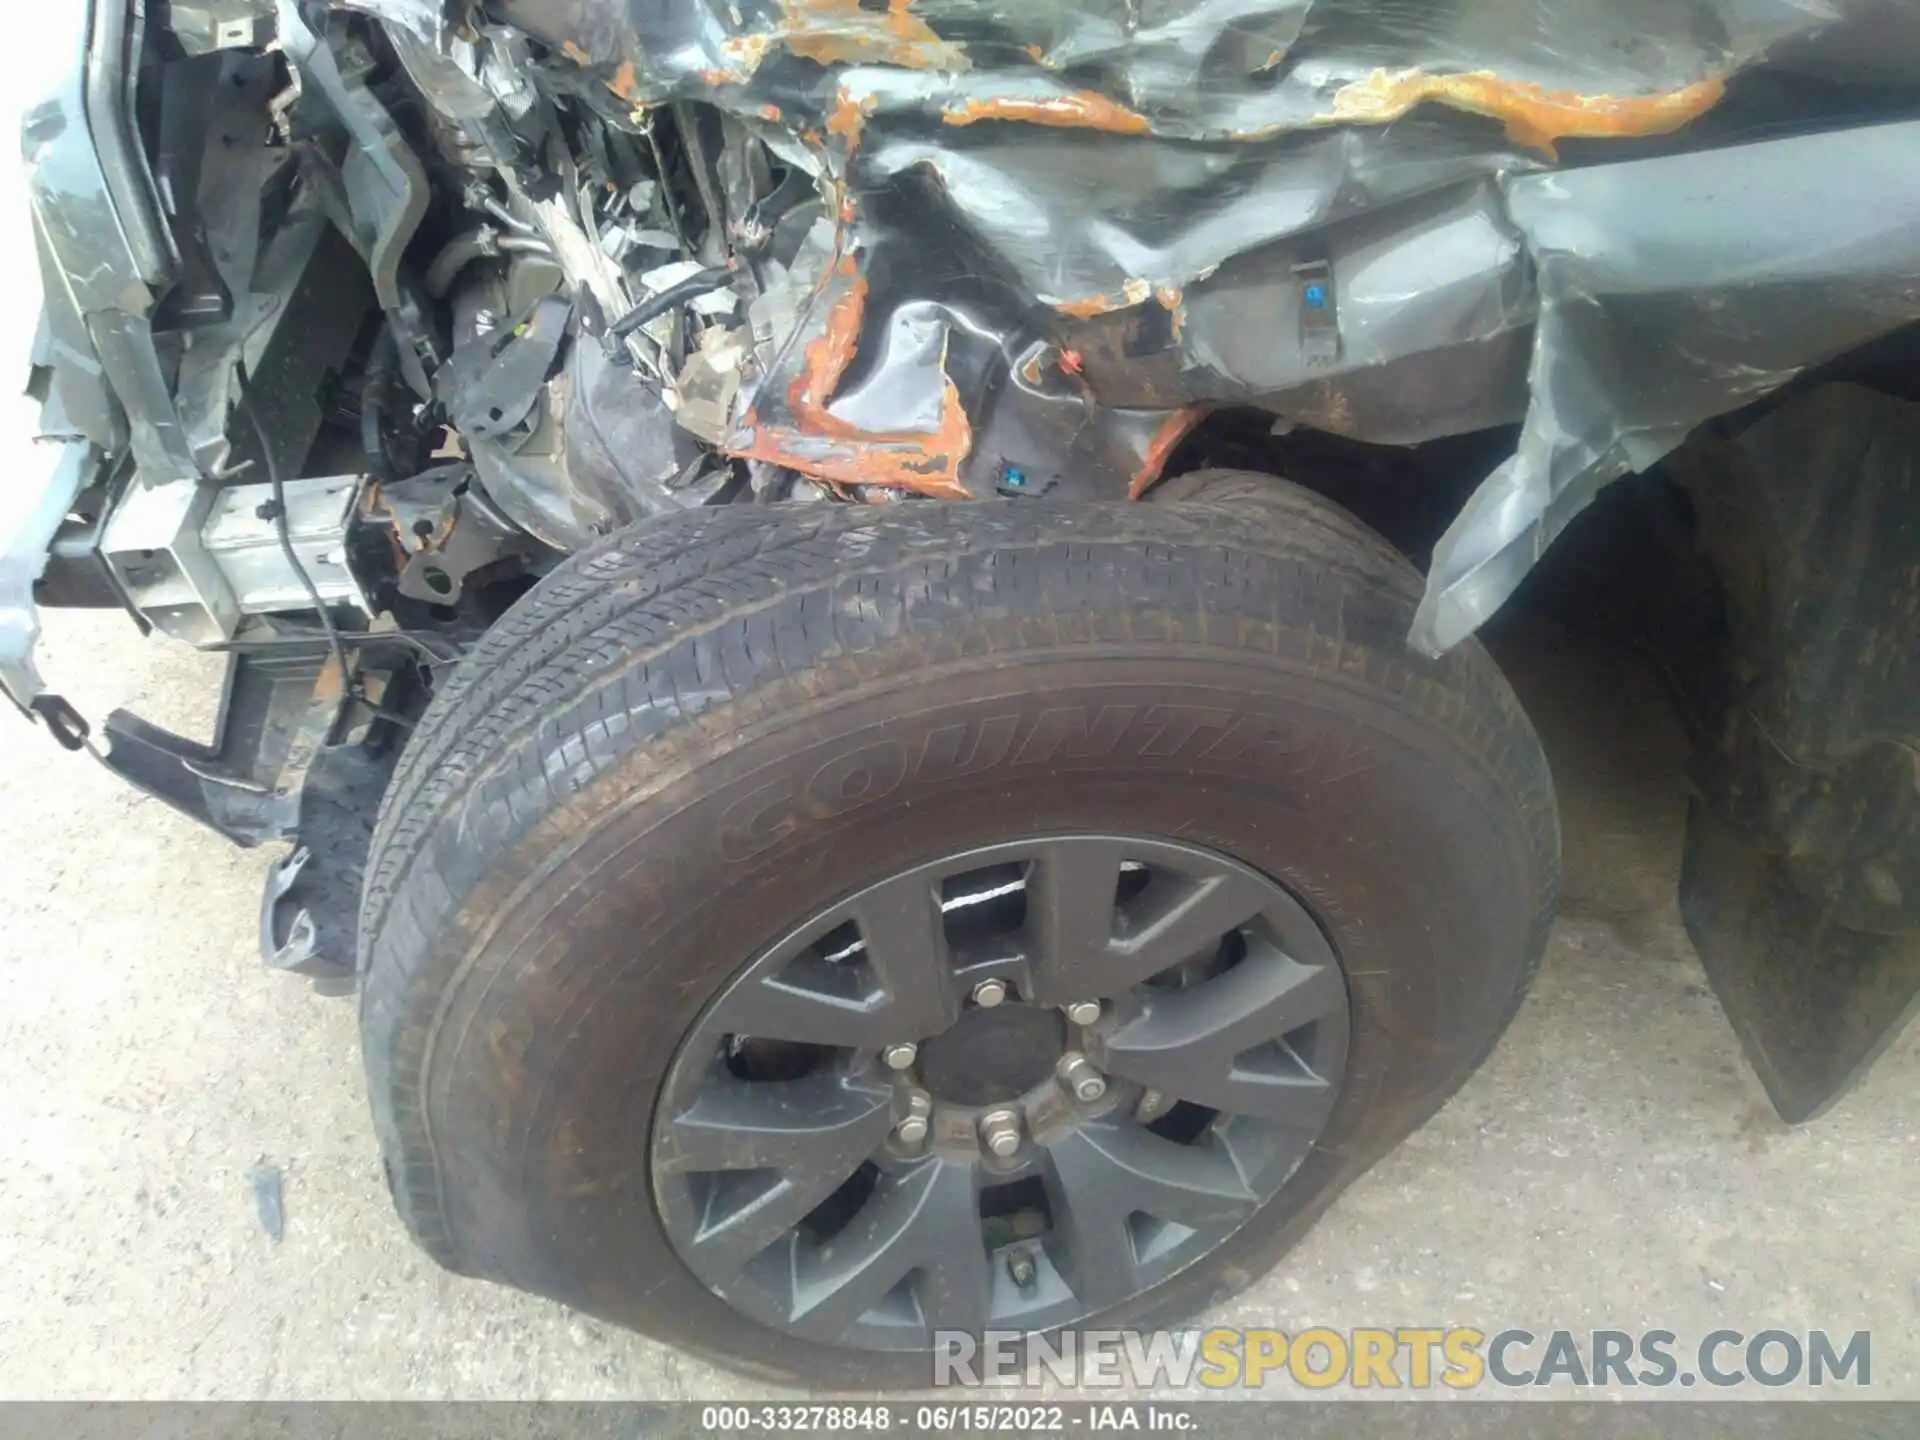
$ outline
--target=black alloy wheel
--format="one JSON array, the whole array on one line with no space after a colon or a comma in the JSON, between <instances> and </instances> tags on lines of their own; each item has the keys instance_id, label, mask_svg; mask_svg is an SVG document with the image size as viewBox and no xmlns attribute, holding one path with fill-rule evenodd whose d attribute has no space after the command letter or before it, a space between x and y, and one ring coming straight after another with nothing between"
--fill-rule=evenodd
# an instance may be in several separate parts
<instances>
[{"instance_id":1,"label":"black alloy wheel","mask_svg":"<svg viewBox=\"0 0 1920 1440\"><path fill-rule=\"evenodd\" d=\"M715 1001L681 1047L659 1101L651 1155L656 1197L676 1252L712 1291L767 1325L811 1339L875 1349L923 1349L938 1331L1049 1330L1118 1305L1207 1254L1247 1221L1300 1165L1331 1113L1343 1071L1349 1029L1345 981L1321 928L1283 887L1222 855L1162 841L1065 835L971 851L910 869L825 909L760 957Z\"/></svg>"}]
</instances>

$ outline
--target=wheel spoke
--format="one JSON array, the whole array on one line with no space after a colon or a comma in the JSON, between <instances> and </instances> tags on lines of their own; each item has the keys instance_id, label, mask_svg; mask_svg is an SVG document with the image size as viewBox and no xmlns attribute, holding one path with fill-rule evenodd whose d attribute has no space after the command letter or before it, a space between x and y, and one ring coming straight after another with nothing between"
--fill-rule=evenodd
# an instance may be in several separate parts
<instances>
[{"instance_id":1,"label":"wheel spoke","mask_svg":"<svg viewBox=\"0 0 1920 1440\"><path fill-rule=\"evenodd\" d=\"M722 1073L712 1078L691 1107L663 1125L654 1160L661 1173L691 1177L698 1214L691 1243L716 1276L732 1274L787 1232L837 1189L884 1141L892 1122L890 1093L883 1087L854 1085L828 1073L789 1082L749 1082Z\"/></svg>"},{"instance_id":2,"label":"wheel spoke","mask_svg":"<svg viewBox=\"0 0 1920 1440\"><path fill-rule=\"evenodd\" d=\"M1195 877L1158 875L1134 914L1117 909L1115 899L1122 864L1128 857L1125 842L1078 839L1052 846L1035 861L1028 883L1029 925L1036 937L1041 960L1035 980L1036 998L1047 1005L1114 995L1190 958L1210 953L1225 935L1251 920L1271 901L1270 891L1254 877L1235 870Z\"/></svg>"},{"instance_id":3,"label":"wheel spoke","mask_svg":"<svg viewBox=\"0 0 1920 1440\"><path fill-rule=\"evenodd\" d=\"M967 1165L931 1161L906 1172L883 1176L871 1197L845 1229L818 1248L795 1247L790 1325L798 1334L829 1342L841 1337L912 1274L916 1276L914 1294L926 1329L981 1330L987 1319L990 1289L972 1172Z\"/></svg>"},{"instance_id":4,"label":"wheel spoke","mask_svg":"<svg viewBox=\"0 0 1920 1440\"><path fill-rule=\"evenodd\" d=\"M1212 954L1226 934L1239 928L1258 915L1271 899L1268 889L1251 876L1230 872L1174 883L1169 880L1160 880L1145 896L1146 908L1114 943L1114 969L1122 975L1124 985L1136 984L1194 957ZM1154 897L1161 887L1168 889L1165 898L1156 902Z\"/></svg>"},{"instance_id":5,"label":"wheel spoke","mask_svg":"<svg viewBox=\"0 0 1920 1440\"><path fill-rule=\"evenodd\" d=\"M725 1001L720 1017L733 1034L840 1047L876 1049L895 1041L916 1039L947 1027L958 1012L937 897L928 882L909 877L863 895L844 914L859 930L859 951L853 962L836 965L815 957L802 956L765 975L749 977Z\"/></svg>"},{"instance_id":6,"label":"wheel spoke","mask_svg":"<svg viewBox=\"0 0 1920 1440\"><path fill-rule=\"evenodd\" d=\"M691 1247L713 1278L726 1279L788 1234L839 1187L846 1177L797 1170L729 1172L707 1178L712 1182L706 1191L699 1224L691 1238ZM748 1183L730 1183L738 1178Z\"/></svg>"},{"instance_id":7,"label":"wheel spoke","mask_svg":"<svg viewBox=\"0 0 1920 1440\"><path fill-rule=\"evenodd\" d=\"M728 997L720 1017L731 1034L846 1048L880 1048L903 1032L890 997L881 992L850 998L812 985L784 973L750 980Z\"/></svg>"},{"instance_id":8,"label":"wheel spoke","mask_svg":"<svg viewBox=\"0 0 1920 1440\"><path fill-rule=\"evenodd\" d=\"M1049 1195L1057 1238L1048 1246L1057 1267L1083 1305L1097 1309L1129 1299L1142 1285L1141 1261L1134 1244L1134 1221L1140 1215L1195 1231L1224 1232L1241 1224L1259 1202L1225 1151L1203 1146L1182 1146L1136 1126L1112 1122L1086 1126L1049 1146Z\"/></svg>"},{"instance_id":9,"label":"wheel spoke","mask_svg":"<svg viewBox=\"0 0 1920 1440\"><path fill-rule=\"evenodd\" d=\"M710 1078L691 1105L666 1123L655 1159L669 1173L803 1166L818 1170L836 1168L841 1179L878 1146L890 1126L890 1091L884 1085L856 1083L829 1071L792 1081L749 1082L721 1071Z\"/></svg>"},{"instance_id":10,"label":"wheel spoke","mask_svg":"<svg viewBox=\"0 0 1920 1440\"><path fill-rule=\"evenodd\" d=\"M1270 947L1262 947L1225 974L1189 989L1152 994L1143 1012L1107 1039L1104 1061L1110 1072L1174 1096L1233 1114L1245 1114L1286 1124L1315 1125L1323 1118L1332 1093L1332 1078L1316 1074L1289 1050L1262 1056L1259 1051L1309 1022L1334 1015L1345 1006L1344 983L1336 965L1304 965Z\"/></svg>"},{"instance_id":11,"label":"wheel spoke","mask_svg":"<svg viewBox=\"0 0 1920 1440\"><path fill-rule=\"evenodd\" d=\"M958 1014L958 1000L949 981L951 969L937 889L925 879L908 878L870 892L853 906L853 917L865 942L867 958L887 998L888 1022L897 1027L892 1039L912 1039L936 1032L951 1024Z\"/></svg>"},{"instance_id":12,"label":"wheel spoke","mask_svg":"<svg viewBox=\"0 0 1920 1440\"><path fill-rule=\"evenodd\" d=\"M1114 938L1115 900L1122 863L1128 858L1124 844L1090 839L1077 839L1045 847L1032 862L1027 883L1028 926L1040 961L1034 977L1035 999L1042 1004L1059 1005L1108 993L1131 983L1110 975L1108 965Z\"/></svg>"}]
</instances>

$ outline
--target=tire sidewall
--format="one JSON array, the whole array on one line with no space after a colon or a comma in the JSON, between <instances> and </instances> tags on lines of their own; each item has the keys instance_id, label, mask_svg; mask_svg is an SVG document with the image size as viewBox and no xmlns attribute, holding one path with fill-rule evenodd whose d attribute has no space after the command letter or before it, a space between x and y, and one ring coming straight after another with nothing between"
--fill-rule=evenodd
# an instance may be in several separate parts
<instances>
[{"instance_id":1,"label":"tire sidewall","mask_svg":"<svg viewBox=\"0 0 1920 1440\"><path fill-rule=\"evenodd\" d=\"M734 976L795 923L863 885L939 856L1037 834L1131 833L1217 849L1285 883L1325 928L1347 975L1354 1026L1344 1087L1324 1134L1300 1170L1226 1246L1088 1327L1167 1324L1244 1287L1282 1255L1340 1189L1428 1116L1479 1062L1517 1003L1535 955L1542 876L1517 807L1488 763L1411 699L1319 671L1202 645L1038 649L835 690L722 736L707 726L671 756L640 749L601 776L566 819L494 864L439 944L458 953L434 1016L422 1079L440 1192L463 1266L743 1367L821 1385L925 1384L926 1358L873 1356L801 1342L750 1322L707 1291L677 1259L656 1216L647 1170L653 1102L682 1037Z\"/></svg>"}]
</instances>

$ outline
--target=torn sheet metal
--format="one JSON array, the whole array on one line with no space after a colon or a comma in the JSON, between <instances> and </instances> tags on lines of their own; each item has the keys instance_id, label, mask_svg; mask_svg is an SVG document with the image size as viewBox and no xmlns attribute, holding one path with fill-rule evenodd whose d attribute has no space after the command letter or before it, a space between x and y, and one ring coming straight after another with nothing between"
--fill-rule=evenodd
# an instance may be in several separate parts
<instances>
[{"instance_id":1,"label":"torn sheet metal","mask_svg":"<svg viewBox=\"0 0 1920 1440\"><path fill-rule=\"evenodd\" d=\"M760 371L740 387L726 449L836 483L889 486L946 498L1049 489L1089 497L1142 492L1199 415L1239 405L1364 441L1403 445L1525 420L1520 452L1488 480L1439 550L1416 641L1441 649L1474 630L1594 487L1665 452L1696 422L1748 400L1830 353L1911 319L1912 189L1893 176L1907 130L1881 123L1920 111L1920 8L1899 0L1460 0L1441 6L1382 6L1374 0L1050 0L1008 9L949 0L489 0L483 10L535 40L550 81L616 124L641 129L661 105L710 102L820 185L832 234L765 282L752 330ZM754 216L728 215L729 240L751 235Z\"/></svg>"},{"instance_id":2,"label":"torn sheet metal","mask_svg":"<svg viewBox=\"0 0 1920 1440\"><path fill-rule=\"evenodd\" d=\"M1507 187L1508 209L1535 261L1541 300L1530 376L1531 404L1517 453L1478 489L1437 549L1426 598L1416 619L1416 642L1438 652L1470 634L1504 601L1546 547L1603 484L1654 464L1680 444L1701 420L1731 412L1780 387L1807 368L1920 316L1920 123L1852 129L1722 150L1518 179Z\"/></svg>"}]
</instances>

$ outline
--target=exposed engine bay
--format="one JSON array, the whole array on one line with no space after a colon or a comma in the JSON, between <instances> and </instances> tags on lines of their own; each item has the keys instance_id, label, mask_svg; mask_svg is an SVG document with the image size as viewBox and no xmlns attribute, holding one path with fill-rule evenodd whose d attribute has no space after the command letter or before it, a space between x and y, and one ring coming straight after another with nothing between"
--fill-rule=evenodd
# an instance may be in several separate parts
<instances>
[{"instance_id":1,"label":"exposed engine bay","mask_svg":"<svg viewBox=\"0 0 1920 1440\"><path fill-rule=\"evenodd\" d=\"M1472 632L1597 486L1653 462L1696 425L1919 313L1920 233L1909 174L1920 128L1889 122L1920 21L1902 5L1450 5L1419 16L1342 3L1033 8L1009 19L962 4L643 5L625 0L363 1L177 0L143 27L97 5L89 43L133 57L121 173L104 176L132 272L88 292L103 237L78 224L58 107L30 135L52 306L42 357L52 433L85 437L119 469L74 477L104 501L99 548L113 585L148 622L197 644L228 642L254 617L321 605L427 625L476 585L531 574L615 527L673 507L752 500L1141 494L1209 412L1254 406L1293 426L1397 447L1521 422L1516 455L1486 481L1437 553L1419 641L1439 649ZM260 518L275 467L284 488L285 537Z\"/></svg>"},{"instance_id":2,"label":"exposed engine bay","mask_svg":"<svg viewBox=\"0 0 1920 1440\"><path fill-rule=\"evenodd\" d=\"M315 879L320 830L366 825L409 723L471 640L560 559L646 517L707 505L1142 497L1215 416L1257 414L1263 427L1398 448L1493 434L1501 455L1436 545L1413 643L1435 653L1474 633L1602 485L1660 462L1708 420L1738 411L1825 362L1920 319L1920 8L1897 0L1465 1L1412 8L1353 0L1204 0L985 7L954 0L173 0L145 8L94 0L78 16L77 67L28 119L27 150L48 306L34 361L45 430L63 459L0 568L0 678L11 696L77 747L91 732L33 669L34 603L116 605L169 636L236 655L218 742L200 747L119 714L105 726L115 769L243 843L301 838L269 889L262 945L286 967L340 980L356 874Z\"/></svg>"}]
</instances>

